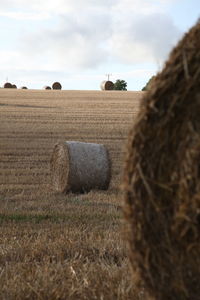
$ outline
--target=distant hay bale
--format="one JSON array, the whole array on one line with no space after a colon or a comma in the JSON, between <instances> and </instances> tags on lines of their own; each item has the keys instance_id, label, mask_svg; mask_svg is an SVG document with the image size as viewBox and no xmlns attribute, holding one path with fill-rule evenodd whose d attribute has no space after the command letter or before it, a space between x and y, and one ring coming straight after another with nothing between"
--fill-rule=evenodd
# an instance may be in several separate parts
<instances>
[{"instance_id":1,"label":"distant hay bale","mask_svg":"<svg viewBox=\"0 0 200 300\"><path fill-rule=\"evenodd\" d=\"M101 84L101 90L113 90L114 88L114 83L111 81L103 81Z\"/></svg>"},{"instance_id":2,"label":"distant hay bale","mask_svg":"<svg viewBox=\"0 0 200 300\"><path fill-rule=\"evenodd\" d=\"M52 85L52 89L55 90L61 90L62 88L61 84L58 82L54 82Z\"/></svg>"},{"instance_id":3,"label":"distant hay bale","mask_svg":"<svg viewBox=\"0 0 200 300\"><path fill-rule=\"evenodd\" d=\"M12 88L17 89L17 86L14 84L13 83Z\"/></svg>"},{"instance_id":4,"label":"distant hay bale","mask_svg":"<svg viewBox=\"0 0 200 300\"><path fill-rule=\"evenodd\" d=\"M3 87L6 88L12 88L12 84L10 82L6 82Z\"/></svg>"},{"instance_id":5,"label":"distant hay bale","mask_svg":"<svg viewBox=\"0 0 200 300\"><path fill-rule=\"evenodd\" d=\"M51 87L49 86L44 86L44 89L47 90L51 90Z\"/></svg>"},{"instance_id":6,"label":"distant hay bale","mask_svg":"<svg viewBox=\"0 0 200 300\"><path fill-rule=\"evenodd\" d=\"M21 89L27 89L27 87L26 86L22 86Z\"/></svg>"},{"instance_id":7,"label":"distant hay bale","mask_svg":"<svg viewBox=\"0 0 200 300\"><path fill-rule=\"evenodd\" d=\"M127 223L127 230L130 249L130 262L138 285L144 285L150 296L158 300L198 300L200 296L200 23L197 23L183 38L173 50L162 72L157 75L151 89L144 96L141 109L129 137L129 145L125 171L125 201L124 212Z\"/></svg>"},{"instance_id":8,"label":"distant hay bale","mask_svg":"<svg viewBox=\"0 0 200 300\"><path fill-rule=\"evenodd\" d=\"M54 148L50 163L50 169L52 185L54 189L58 192L66 193L70 191L75 192L85 192L89 191L93 189L108 189L109 184L111 175L111 169L109 157L108 152L105 146L101 144L87 143L80 142L74 141L66 141L68 142L60 143L56 144Z\"/></svg>"}]
</instances>

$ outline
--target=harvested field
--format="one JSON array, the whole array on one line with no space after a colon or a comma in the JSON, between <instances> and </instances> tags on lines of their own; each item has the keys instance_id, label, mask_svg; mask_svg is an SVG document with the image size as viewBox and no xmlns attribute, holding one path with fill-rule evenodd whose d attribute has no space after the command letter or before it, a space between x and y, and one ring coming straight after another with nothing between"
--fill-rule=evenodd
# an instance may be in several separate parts
<instances>
[{"instance_id":1,"label":"harvested field","mask_svg":"<svg viewBox=\"0 0 200 300\"><path fill-rule=\"evenodd\" d=\"M0 89L0 220L1 232L0 261L0 299L130 299L143 299L142 295L135 292L128 275L129 271L124 242L120 233L121 223L121 197L118 189L121 179L125 146L129 130L134 116L137 112L142 92L94 91L12 90ZM92 191L87 194L80 195L76 194L61 195L53 193L50 183L49 161L55 144L61 142L69 140L103 144L108 148L112 162L112 181L108 191Z\"/></svg>"},{"instance_id":2,"label":"harvested field","mask_svg":"<svg viewBox=\"0 0 200 300\"><path fill-rule=\"evenodd\" d=\"M37 191L49 191L50 187L49 168L49 160L55 143L72 140L77 141L96 143L102 143L108 148L111 155L112 162L113 167L112 174L113 181L111 187L116 187L119 180L120 173L122 168L123 149L126 142L129 128L133 117L133 113L137 113L138 105L138 101L142 93L140 92L93 92L41 91L33 90L31 91L1 90L0 97L1 124L0 139L0 155L1 159L0 164L0 179L1 185L0 192L6 196L14 195L15 197L21 193L30 195Z\"/></svg>"}]
</instances>

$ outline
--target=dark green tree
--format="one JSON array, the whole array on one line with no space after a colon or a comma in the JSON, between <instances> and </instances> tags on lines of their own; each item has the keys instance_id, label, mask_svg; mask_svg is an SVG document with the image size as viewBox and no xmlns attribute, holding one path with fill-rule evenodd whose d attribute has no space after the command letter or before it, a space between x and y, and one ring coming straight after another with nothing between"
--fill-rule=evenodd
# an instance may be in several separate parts
<instances>
[{"instance_id":1,"label":"dark green tree","mask_svg":"<svg viewBox=\"0 0 200 300\"><path fill-rule=\"evenodd\" d=\"M122 80L118 79L114 84L114 90L122 90L126 91L127 89L127 84L125 80Z\"/></svg>"}]
</instances>

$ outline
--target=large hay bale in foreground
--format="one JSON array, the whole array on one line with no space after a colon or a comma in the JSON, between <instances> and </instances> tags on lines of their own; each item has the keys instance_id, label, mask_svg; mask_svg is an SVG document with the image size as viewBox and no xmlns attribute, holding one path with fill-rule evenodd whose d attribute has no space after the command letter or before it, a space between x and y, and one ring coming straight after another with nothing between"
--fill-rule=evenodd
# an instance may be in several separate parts
<instances>
[{"instance_id":1,"label":"large hay bale in foreground","mask_svg":"<svg viewBox=\"0 0 200 300\"><path fill-rule=\"evenodd\" d=\"M153 84L154 78L155 80L155 74L154 77L153 75L142 89L142 91L148 91L150 88L151 90L151 88Z\"/></svg>"},{"instance_id":2,"label":"large hay bale in foreground","mask_svg":"<svg viewBox=\"0 0 200 300\"><path fill-rule=\"evenodd\" d=\"M62 88L61 84L58 82L54 82L52 85L52 89L55 90L61 90Z\"/></svg>"},{"instance_id":3,"label":"large hay bale in foreground","mask_svg":"<svg viewBox=\"0 0 200 300\"><path fill-rule=\"evenodd\" d=\"M101 90L113 90L114 88L114 83L111 81L103 81L101 84Z\"/></svg>"},{"instance_id":4,"label":"large hay bale in foreground","mask_svg":"<svg viewBox=\"0 0 200 300\"><path fill-rule=\"evenodd\" d=\"M124 211L127 222L127 230L129 242L131 263L134 274L138 281L138 285L143 284L153 299L166 300L195 300L200 299L200 22L187 33L172 52L162 72L157 75L150 91L145 94L142 102L143 106L134 125L129 138L129 146L125 172L125 204Z\"/></svg>"},{"instance_id":5,"label":"large hay bale in foreground","mask_svg":"<svg viewBox=\"0 0 200 300\"><path fill-rule=\"evenodd\" d=\"M10 82L6 82L3 87L6 88L12 88L12 84Z\"/></svg>"},{"instance_id":6,"label":"large hay bale in foreground","mask_svg":"<svg viewBox=\"0 0 200 300\"><path fill-rule=\"evenodd\" d=\"M108 189L109 184L111 175L111 169L109 157L108 152L105 146L101 144L87 143L80 142L74 141L66 141L68 142L60 143L56 144L54 148L50 163L50 167L51 179L53 187L57 192L65 193L70 191L75 192L84 192L89 191L93 189Z\"/></svg>"}]
</instances>

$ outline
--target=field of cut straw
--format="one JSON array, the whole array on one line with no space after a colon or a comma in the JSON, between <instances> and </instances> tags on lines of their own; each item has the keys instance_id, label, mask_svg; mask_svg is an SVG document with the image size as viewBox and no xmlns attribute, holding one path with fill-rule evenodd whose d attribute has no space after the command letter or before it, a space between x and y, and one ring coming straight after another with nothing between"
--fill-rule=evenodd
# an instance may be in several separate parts
<instances>
[{"instance_id":1,"label":"field of cut straw","mask_svg":"<svg viewBox=\"0 0 200 300\"><path fill-rule=\"evenodd\" d=\"M142 92L118 92L86 91L18 90L0 89L0 96L0 233L0 299L18 300L27 299L106 299L126 299L141 300L145 299L144 291L136 291L131 281L125 242L122 233L123 221L121 209L122 199L122 194L119 190L123 167L125 146L129 129L137 112ZM87 194L56 194L51 187L50 180L49 164L52 151L56 142L75 141L102 143L109 149L112 162L112 180L108 191L92 191Z\"/></svg>"}]
</instances>

